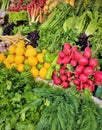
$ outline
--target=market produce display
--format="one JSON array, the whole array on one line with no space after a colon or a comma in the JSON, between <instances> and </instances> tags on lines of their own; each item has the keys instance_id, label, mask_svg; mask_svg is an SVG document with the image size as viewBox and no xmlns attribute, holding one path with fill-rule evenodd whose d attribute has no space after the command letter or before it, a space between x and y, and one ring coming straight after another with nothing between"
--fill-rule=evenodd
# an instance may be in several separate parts
<instances>
[{"instance_id":1,"label":"market produce display","mask_svg":"<svg viewBox=\"0 0 102 130\"><path fill-rule=\"evenodd\" d=\"M0 130L102 130L102 109L100 104L93 99L96 98L102 102L102 32L102 4L101 0L32 0L7 0L1 1L0 18Z\"/></svg>"}]
</instances>

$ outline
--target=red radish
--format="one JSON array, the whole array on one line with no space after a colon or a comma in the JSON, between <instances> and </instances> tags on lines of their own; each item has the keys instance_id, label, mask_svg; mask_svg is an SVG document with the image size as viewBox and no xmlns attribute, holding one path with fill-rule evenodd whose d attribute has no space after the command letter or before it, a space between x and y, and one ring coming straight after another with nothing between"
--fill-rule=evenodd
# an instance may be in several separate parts
<instances>
[{"instance_id":1,"label":"red radish","mask_svg":"<svg viewBox=\"0 0 102 130\"><path fill-rule=\"evenodd\" d=\"M83 71L86 76L93 75L94 73L94 69L91 67L89 66L83 69L85 70Z\"/></svg>"},{"instance_id":2,"label":"red radish","mask_svg":"<svg viewBox=\"0 0 102 130\"><path fill-rule=\"evenodd\" d=\"M59 71L60 74L64 74L65 72L65 70L61 68Z\"/></svg>"},{"instance_id":3,"label":"red radish","mask_svg":"<svg viewBox=\"0 0 102 130\"><path fill-rule=\"evenodd\" d=\"M93 92L95 90L95 86L94 85L90 85L86 83L84 84L84 88L90 89L88 90L91 92Z\"/></svg>"},{"instance_id":4,"label":"red radish","mask_svg":"<svg viewBox=\"0 0 102 130\"><path fill-rule=\"evenodd\" d=\"M75 67L77 65L77 61L73 59L73 60L70 61L70 64Z\"/></svg>"},{"instance_id":5,"label":"red radish","mask_svg":"<svg viewBox=\"0 0 102 130\"><path fill-rule=\"evenodd\" d=\"M93 85L91 86L89 86L89 88L90 92L94 92L95 90L95 86Z\"/></svg>"},{"instance_id":6,"label":"red radish","mask_svg":"<svg viewBox=\"0 0 102 130\"><path fill-rule=\"evenodd\" d=\"M89 66L93 67L94 68L98 66L98 62L97 59L93 58L92 57L89 61Z\"/></svg>"},{"instance_id":7,"label":"red radish","mask_svg":"<svg viewBox=\"0 0 102 130\"><path fill-rule=\"evenodd\" d=\"M66 56L70 56L71 54L71 50L66 49L65 51L64 49L64 52Z\"/></svg>"},{"instance_id":8,"label":"red radish","mask_svg":"<svg viewBox=\"0 0 102 130\"><path fill-rule=\"evenodd\" d=\"M73 74L69 71L66 71L65 74L67 77L71 77L72 75Z\"/></svg>"},{"instance_id":9,"label":"red radish","mask_svg":"<svg viewBox=\"0 0 102 130\"><path fill-rule=\"evenodd\" d=\"M86 47L84 51L84 55L83 53L84 57L89 58L91 57L92 53L90 47Z\"/></svg>"},{"instance_id":10,"label":"red radish","mask_svg":"<svg viewBox=\"0 0 102 130\"><path fill-rule=\"evenodd\" d=\"M76 52L78 48L77 46L74 46L70 49L74 52Z\"/></svg>"},{"instance_id":11,"label":"red radish","mask_svg":"<svg viewBox=\"0 0 102 130\"><path fill-rule=\"evenodd\" d=\"M87 81L90 86L91 86L95 83L90 79L87 80L89 81Z\"/></svg>"},{"instance_id":12,"label":"red radish","mask_svg":"<svg viewBox=\"0 0 102 130\"><path fill-rule=\"evenodd\" d=\"M55 69L53 72L53 76L54 74L56 77L57 73Z\"/></svg>"},{"instance_id":13,"label":"red radish","mask_svg":"<svg viewBox=\"0 0 102 130\"><path fill-rule=\"evenodd\" d=\"M79 73L78 75L75 71L74 73L74 77L77 78L79 77Z\"/></svg>"},{"instance_id":14,"label":"red radish","mask_svg":"<svg viewBox=\"0 0 102 130\"><path fill-rule=\"evenodd\" d=\"M62 64L62 60L63 59L59 58L58 57L57 64Z\"/></svg>"},{"instance_id":15,"label":"red radish","mask_svg":"<svg viewBox=\"0 0 102 130\"><path fill-rule=\"evenodd\" d=\"M64 58L65 57L65 53L64 52L60 52L58 53L60 58Z\"/></svg>"},{"instance_id":16,"label":"red radish","mask_svg":"<svg viewBox=\"0 0 102 130\"><path fill-rule=\"evenodd\" d=\"M67 68L66 65L64 65L60 68L64 70Z\"/></svg>"},{"instance_id":17,"label":"red radish","mask_svg":"<svg viewBox=\"0 0 102 130\"><path fill-rule=\"evenodd\" d=\"M97 85L100 85L102 82L102 71L96 71L94 75L94 79Z\"/></svg>"},{"instance_id":18,"label":"red radish","mask_svg":"<svg viewBox=\"0 0 102 130\"><path fill-rule=\"evenodd\" d=\"M61 85L64 87L62 88L68 88L69 87L69 83L67 81L63 81Z\"/></svg>"},{"instance_id":19,"label":"red radish","mask_svg":"<svg viewBox=\"0 0 102 130\"><path fill-rule=\"evenodd\" d=\"M61 79L57 77L55 78L54 79L54 84L56 85L60 85L61 83Z\"/></svg>"},{"instance_id":20,"label":"red radish","mask_svg":"<svg viewBox=\"0 0 102 130\"><path fill-rule=\"evenodd\" d=\"M71 77L67 77L69 78L67 79L69 82L73 80L72 79Z\"/></svg>"},{"instance_id":21,"label":"red radish","mask_svg":"<svg viewBox=\"0 0 102 130\"><path fill-rule=\"evenodd\" d=\"M82 56L82 54L81 53L76 51L74 56L75 58L75 60L79 61L79 60Z\"/></svg>"},{"instance_id":22,"label":"red radish","mask_svg":"<svg viewBox=\"0 0 102 130\"><path fill-rule=\"evenodd\" d=\"M76 86L76 90L81 90L80 86Z\"/></svg>"},{"instance_id":23,"label":"red radish","mask_svg":"<svg viewBox=\"0 0 102 130\"><path fill-rule=\"evenodd\" d=\"M84 88L88 88L88 90L90 85L88 83L84 83L86 84L83 84Z\"/></svg>"},{"instance_id":24,"label":"red radish","mask_svg":"<svg viewBox=\"0 0 102 130\"><path fill-rule=\"evenodd\" d=\"M83 73L79 75L79 80L83 83L87 82L88 81L88 77L84 74Z\"/></svg>"},{"instance_id":25,"label":"red radish","mask_svg":"<svg viewBox=\"0 0 102 130\"><path fill-rule=\"evenodd\" d=\"M71 47L70 43L65 43L63 47L63 50L70 50L71 48Z\"/></svg>"},{"instance_id":26,"label":"red radish","mask_svg":"<svg viewBox=\"0 0 102 130\"><path fill-rule=\"evenodd\" d=\"M83 72L84 68L84 66L80 65L78 65L75 70L75 74L79 74Z\"/></svg>"},{"instance_id":27,"label":"red radish","mask_svg":"<svg viewBox=\"0 0 102 130\"><path fill-rule=\"evenodd\" d=\"M73 79L75 80L73 81L75 85L79 85L80 83L81 82L77 79Z\"/></svg>"},{"instance_id":28,"label":"red radish","mask_svg":"<svg viewBox=\"0 0 102 130\"><path fill-rule=\"evenodd\" d=\"M88 59L86 57L82 56L79 60L79 64L85 66L88 64Z\"/></svg>"},{"instance_id":29,"label":"red radish","mask_svg":"<svg viewBox=\"0 0 102 130\"><path fill-rule=\"evenodd\" d=\"M62 61L63 64L68 64L69 63L71 58L68 56L66 56Z\"/></svg>"},{"instance_id":30,"label":"red radish","mask_svg":"<svg viewBox=\"0 0 102 130\"><path fill-rule=\"evenodd\" d=\"M66 81L67 79L67 75L66 77L63 73L60 77L62 81Z\"/></svg>"}]
</instances>

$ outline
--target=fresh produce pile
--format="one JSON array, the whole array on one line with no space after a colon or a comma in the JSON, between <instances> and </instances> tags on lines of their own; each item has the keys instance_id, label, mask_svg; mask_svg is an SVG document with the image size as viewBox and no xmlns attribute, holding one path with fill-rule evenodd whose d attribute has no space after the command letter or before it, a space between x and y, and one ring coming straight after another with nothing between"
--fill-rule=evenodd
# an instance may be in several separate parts
<instances>
[{"instance_id":1,"label":"fresh produce pile","mask_svg":"<svg viewBox=\"0 0 102 130\"><path fill-rule=\"evenodd\" d=\"M102 110L101 106L94 101L92 97L97 97L102 100L102 29L102 4L101 0L39 0L6 0L2 2L0 13L0 83L0 130L68 130L102 130Z\"/></svg>"},{"instance_id":2,"label":"fresh produce pile","mask_svg":"<svg viewBox=\"0 0 102 130\"><path fill-rule=\"evenodd\" d=\"M63 49L63 50L59 52L58 59L57 61L56 61L59 66L60 64L59 68L56 69L58 70L55 70L52 77L56 85L61 85L65 88L71 87L73 82L76 86L76 89L81 90L85 89L83 88L87 88L91 91L94 91L95 89L95 84L96 84L100 85L102 82L102 73L101 71L97 71L98 63L97 59L91 57L92 55L91 49L88 47L86 47L83 53L79 52L77 46L75 46L71 47L71 45L67 43L68 44L64 44Z\"/></svg>"},{"instance_id":3,"label":"fresh produce pile","mask_svg":"<svg viewBox=\"0 0 102 130\"><path fill-rule=\"evenodd\" d=\"M46 129L51 130L55 130L59 128L59 130L78 130L76 129L81 130L81 129L88 130L90 129L95 130L102 130L102 108L101 108L92 100L90 92L86 90L85 89L83 93L75 90L74 88L64 89L48 85L49 84L42 82L44 81L35 81L30 72L23 72L21 73L17 72L14 68L10 69L6 69L4 65L0 65L0 77L0 113L1 111L0 120L0 129L2 130L6 129L11 130L13 129L18 130L41 130Z\"/></svg>"}]
</instances>

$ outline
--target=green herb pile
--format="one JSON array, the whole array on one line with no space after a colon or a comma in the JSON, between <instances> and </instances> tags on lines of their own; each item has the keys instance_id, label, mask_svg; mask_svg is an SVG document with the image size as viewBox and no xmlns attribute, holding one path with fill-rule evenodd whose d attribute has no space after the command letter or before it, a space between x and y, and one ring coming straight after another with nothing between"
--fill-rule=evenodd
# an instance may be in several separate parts
<instances>
[{"instance_id":1,"label":"green herb pile","mask_svg":"<svg viewBox=\"0 0 102 130\"><path fill-rule=\"evenodd\" d=\"M61 3L54 8L52 16L45 22L39 27L39 31L40 37L38 41L38 46L41 48L47 48L49 51L54 52L55 50L59 50L61 49L61 45L65 42L69 42L68 41L74 44L75 44L76 39L77 41L77 36L78 36L76 31L73 32L72 30L70 31L65 32L63 28L63 24L66 19L71 16L74 15L74 9L68 4L61 2L63 3Z\"/></svg>"},{"instance_id":2,"label":"green herb pile","mask_svg":"<svg viewBox=\"0 0 102 130\"><path fill-rule=\"evenodd\" d=\"M5 66L1 64L0 67L0 114L0 129L3 130L57 130L55 129L62 130L102 130L102 108L101 108L93 102L90 92L86 89L83 93L77 92L74 88L70 88L65 90L60 88L61 87L54 87L42 81L35 81L32 76L29 72L25 72L19 73L13 68L9 70L5 68Z\"/></svg>"}]
</instances>

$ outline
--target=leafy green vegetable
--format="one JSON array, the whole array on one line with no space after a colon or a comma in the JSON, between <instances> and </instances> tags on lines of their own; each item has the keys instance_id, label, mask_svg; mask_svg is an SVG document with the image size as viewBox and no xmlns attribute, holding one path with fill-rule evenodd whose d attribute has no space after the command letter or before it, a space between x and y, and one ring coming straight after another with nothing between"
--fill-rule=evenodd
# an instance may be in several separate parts
<instances>
[{"instance_id":1,"label":"leafy green vegetable","mask_svg":"<svg viewBox=\"0 0 102 130\"><path fill-rule=\"evenodd\" d=\"M12 22L17 23L17 21L23 21L21 20L26 21L28 21L28 15L27 11L21 11L19 12L8 12L9 16L9 20Z\"/></svg>"},{"instance_id":2,"label":"leafy green vegetable","mask_svg":"<svg viewBox=\"0 0 102 130\"><path fill-rule=\"evenodd\" d=\"M91 128L94 130L102 130L102 108L101 108L93 102L90 92L85 90L83 93L77 91L73 88L63 89L59 87L50 86L49 84L45 83L42 81L35 81L31 74L32 73L26 72L18 73L14 68L10 69L6 69L4 65L0 63L0 114L1 112L0 119L0 129L2 130L6 129L9 130L13 129L20 130L52 130L60 129L58 130L90 130Z\"/></svg>"},{"instance_id":3,"label":"leafy green vegetable","mask_svg":"<svg viewBox=\"0 0 102 130\"><path fill-rule=\"evenodd\" d=\"M76 32L69 31L65 32L64 32L63 28L63 24L64 22L68 17L73 15L74 13L74 9L68 4L64 4L66 3L62 2L56 6L53 12L53 14L47 21L42 24L41 25L39 28L39 33L40 37L38 41L38 45L40 48L44 48L52 52L59 50L64 42L68 42L73 41L73 43L75 43L74 41L76 38L76 34L77 36Z\"/></svg>"}]
</instances>

